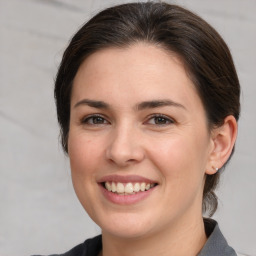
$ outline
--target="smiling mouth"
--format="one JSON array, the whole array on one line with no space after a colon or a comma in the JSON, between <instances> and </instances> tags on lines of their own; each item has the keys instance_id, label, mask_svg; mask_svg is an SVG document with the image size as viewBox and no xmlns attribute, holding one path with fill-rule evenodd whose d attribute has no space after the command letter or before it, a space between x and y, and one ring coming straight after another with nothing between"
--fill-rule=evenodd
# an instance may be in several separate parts
<instances>
[{"instance_id":1,"label":"smiling mouth","mask_svg":"<svg viewBox=\"0 0 256 256\"><path fill-rule=\"evenodd\" d=\"M131 195L147 191L151 189L156 186L157 186L157 183L152 183L140 182L130 183L132 182L125 183L110 181L106 181L108 182L103 182L101 183L104 188L110 192L120 195Z\"/></svg>"}]
</instances>

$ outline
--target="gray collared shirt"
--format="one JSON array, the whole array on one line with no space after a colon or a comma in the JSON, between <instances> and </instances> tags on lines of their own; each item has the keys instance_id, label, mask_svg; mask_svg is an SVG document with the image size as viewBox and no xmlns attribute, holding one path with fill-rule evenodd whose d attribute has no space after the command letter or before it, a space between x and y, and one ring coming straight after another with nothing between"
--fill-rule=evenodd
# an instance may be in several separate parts
<instances>
[{"instance_id":1,"label":"gray collared shirt","mask_svg":"<svg viewBox=\"0 0 256 256\"><path fill-rule=\"evenodd\" d=\"M206 243L202 249L197 256L238 256L233 248L230 247L222 234L216 221L211 219L204 219L205 229L206 234L208 238ZM85 242L75 247L69 251L63 254L55 254L50 256L97 256L102 249L102 238L100 234L99 236L86 240Z\"/></svg>"},{"instance_id":2,"label":"gray collared shirt","mask_svg":"<svg viewBox=\"0 0 256 256\"><path fill-rule=\"evenodd\" d=\"M215 220L209 219L204 219L205 228L206 234L208 237L207 242L199 253L198 256L237 256L237 255L234 249L229 246L226 240L221 232L217 222Z\"/></svg>"}]
</instances>

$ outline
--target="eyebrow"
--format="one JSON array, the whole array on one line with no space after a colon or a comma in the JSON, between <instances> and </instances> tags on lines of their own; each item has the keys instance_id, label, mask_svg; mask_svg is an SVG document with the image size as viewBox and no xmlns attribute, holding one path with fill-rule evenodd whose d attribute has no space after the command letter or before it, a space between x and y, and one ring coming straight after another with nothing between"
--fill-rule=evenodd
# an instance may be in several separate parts
<instances>
[{"instance_id":1,"label":"eyebrow","mask_svg":"<svg viewBox=\"0 0 256 256\"><path fill-rule=\"evenodd\" d=\"M75 104L74 107L75 108L81 105L86 105L94 108L103 109L107 109L111 108L108 106L110 105L102 101L99 101L87 99L84 99L80 101Z\"/></svg>"},{"instance_id":2,"label":"eyebrow","mask_svg":"<svg viewBox=\"0 0 256 256\"><path fill-rule=\"evenodd\" d=\"M165 100L159 100L145 101L140 103L135 107L139 110L142 110L150 108L155 108L168 106L172 106L182 108L186 110L185 106L184 106L181 104L168 99L163 99Z\"/></svg>"},{"instance_id":3,"label":"eyebrow","mask_svg":"<svg viewBox=\"0 0 256 256\"><path fill-rule=\"evenodd\" d=\"M186 108L181 104L174 101L167 99L163 99L165 100L155 100L145 101L140 103L135 106L135 110L136 109L140 111L146 109L162 107L168 106L172 106L182 108L186 110ZM103 101L92 100L88 99L83 99L75 104L74 107L75 108L81 105L86 105L94 108L103 109L110 109L110 105L107 103Z\"/></svg>"}]
</instances>

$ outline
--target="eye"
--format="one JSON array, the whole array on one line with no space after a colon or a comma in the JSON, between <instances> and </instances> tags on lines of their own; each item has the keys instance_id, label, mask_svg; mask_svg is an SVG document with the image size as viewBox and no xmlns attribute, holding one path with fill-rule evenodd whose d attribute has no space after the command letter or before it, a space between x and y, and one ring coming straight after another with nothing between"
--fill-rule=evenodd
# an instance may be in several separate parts
<instances>
[{"instance_id":1,"label":"eye","mask_svg":"<svg viewBox=\"0 0 256 256\"><path fill-rule=\"evenodd\" d=\"M147 123L151 125L157 125L159 126L164 125L162 126L172 124L175 122L172 119L164 115L160 114L157 114L152 116L148 119Z\"/></svg>"},{"instance_id":2,"label":"eye","mask_svg":"<svg viewBox=\"0 0 256 256\"><path fill-rule=\"evenodd\" d=\"M86 116L83 120L82 118L82 122L81 120L82 124L93 125L100 125L109 124L109 123L105 118L100 115L91 115L87 117Z\"/></svg>"}]
</instances>

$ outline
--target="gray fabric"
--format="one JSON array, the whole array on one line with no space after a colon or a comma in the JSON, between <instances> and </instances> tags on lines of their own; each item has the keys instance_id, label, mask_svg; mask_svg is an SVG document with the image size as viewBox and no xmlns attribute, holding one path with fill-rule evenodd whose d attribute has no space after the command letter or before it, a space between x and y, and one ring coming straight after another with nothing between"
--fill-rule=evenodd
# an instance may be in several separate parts
<instances>
[{"instance_id":1,"label":"gray fabric","mask_svg":"<svg viewBox=\"0 0 256 256\"><path fill-rule=\"evenodd\" d=\"M230 247L222 234L216 221L211 219L204 219L205 229L206 234L208 239L206 243L203 248L197 256L237 256L237 255L233 248ZM75 247L69 251L63 254L55 254L49 256L97 256L102 249L102 238L100 234L99 236L86 240L85 242Z\"/></svg>"},{"instance_id":2,"label":"gray fabric","mask_svg":"<svg viewBox=\"0 0 256 256\"><path fill-rule=\"evenodd\" d=\"M208 235L208 239L206 243L203 248L198 255L199 256L237 256L237 255L234 249L229 246L226 240L222 234L216 221L215 221L211 219L204 219L206 235L207 234Z\"/></svg>"}]
</instances>

